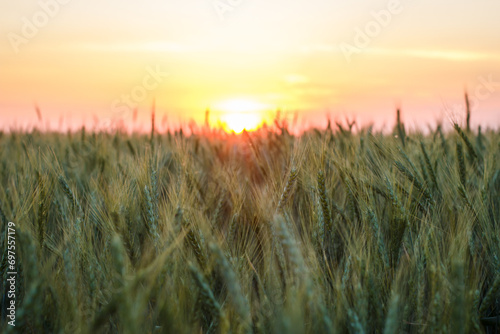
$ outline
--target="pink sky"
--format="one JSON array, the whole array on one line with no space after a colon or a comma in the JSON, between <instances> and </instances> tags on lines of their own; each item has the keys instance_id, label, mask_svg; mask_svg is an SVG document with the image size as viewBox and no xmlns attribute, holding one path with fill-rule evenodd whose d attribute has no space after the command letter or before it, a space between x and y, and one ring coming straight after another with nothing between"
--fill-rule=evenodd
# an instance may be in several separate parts
<instances>
[{"instance_id":1,"label":"pink sky","mask_svg":"<svg viewBox=\"0 0 500 334\"><path fill-rule=\"evenodd\" d=\"M97 117L101 125L107 120L121 119L131 124L134 108L138 109L138 122L148 123L152 100L156 99L157 119L165 118L170 125L190 121L203 122L206 108L211 108L211 124L241 116L241 124L256 117L269 121L278 107L291 116L297 111L302 123L324 127L327 113L333 118L356 117L363 125L374 120L379 127L392 125L396 107L400 105L405 119L410 126L423 128L439 119L461 119L463 115L463 93L466 88L474 103L471 123L498 128L500 122L500 5L498 1L354 1L339 4L324 0L287 2L280 0L269 2L258 0L231 1L221 0L120 2L115 0L102 3L78 0L42 0L1 3L0 56L0 128L38 124L34 103L40 106L44 124L49 123L52 129L69 126L92 125Z\"/></svg>"}]
</instances>

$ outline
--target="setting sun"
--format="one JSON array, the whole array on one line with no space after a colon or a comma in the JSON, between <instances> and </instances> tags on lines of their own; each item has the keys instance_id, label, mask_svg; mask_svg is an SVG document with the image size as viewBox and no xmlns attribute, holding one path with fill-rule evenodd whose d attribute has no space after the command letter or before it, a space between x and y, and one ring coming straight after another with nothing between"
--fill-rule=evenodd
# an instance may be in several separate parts
<instances>
[{"instance_id":1,"label":"setting sun","mask_svg":"<svg viewBox=\"0 0 500 334\"><path fill-rule=\"evenodd\" d=\"M231 113L223 115L221 120L223 129L228 132L233 131L238 134L245 130L249 131L257 129L263 122L260 116L254 113Z\"/></svg>"},{"instance_id":2,"label":"setting sun","mask_svg":"<svg viewBox=\"0 0 500 334\"><path fill-rule=\"evenodd\" d=\"M256 101L248 99L231 99L222 102L215 105L215 111L220 114L219 120L223 129L228 132L240 133L244 130L250 131L255 130L264 123L264 119L263 115L268 106Z\"/></svg>"}]
</instances>

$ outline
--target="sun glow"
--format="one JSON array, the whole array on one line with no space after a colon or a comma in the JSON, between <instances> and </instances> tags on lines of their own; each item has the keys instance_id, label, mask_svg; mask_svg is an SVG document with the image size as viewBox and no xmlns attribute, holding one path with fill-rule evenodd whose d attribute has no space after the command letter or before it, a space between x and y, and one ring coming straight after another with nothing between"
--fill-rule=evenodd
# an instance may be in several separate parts
<instances>
[{"instance_id":1,"label":"sun glow","mask_svg":"<svg viewBox=\"0 0 500 334\"><path fill-rule=\"evenodd\" d=\"M227 114L222 117L222 128L228 132L234 132L238 134L245 130L249 131L256 130L260 126L261 126L263 122L259 115L251 113L231 113Z\"/></svg>"},{"instance_id":2,"label":"sun glow","mask_svg":"<svg viewBox=\"0 0 500 334\"><path fill-rule=\"evenodd\" d=\"M240 133L244 130L250 131L258 129L264 123L264 119L263 115L268 106L253 100L243 99L230 99L232 100L227 100L220 103L215 106L215 110L221 114L220 119L219 118L222 128L227 132L231 132Z\"/></svg>"}]
</instances>

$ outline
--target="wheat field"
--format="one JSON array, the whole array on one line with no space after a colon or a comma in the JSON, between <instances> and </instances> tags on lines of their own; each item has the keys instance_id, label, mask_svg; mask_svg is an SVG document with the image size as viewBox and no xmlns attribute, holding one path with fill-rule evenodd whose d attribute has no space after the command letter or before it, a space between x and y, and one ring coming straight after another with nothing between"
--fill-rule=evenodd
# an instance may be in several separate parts
<instances>
[{"instance_id":1,"label":"wheat field","mask_svg":"<svg viewBox=\"0 0 500 334\"><path fill-rule=\"evenodd\" d=\"M500 329L500 132L462 129L457 123L449 132L438 126L425 133L405 131L404 125L398 122L392 134L385 134L368 127L357 129L341 124L292 136L283 122L270 129L236 135L208 129L187 137L180 131L161 134L92 133L83 129L75 133L11 132L0 135L0 193L2 301L2 332L47 333L493 333ZM16 327L6 324L7 222L16 223Z\"/></svg>"}]
</instances>

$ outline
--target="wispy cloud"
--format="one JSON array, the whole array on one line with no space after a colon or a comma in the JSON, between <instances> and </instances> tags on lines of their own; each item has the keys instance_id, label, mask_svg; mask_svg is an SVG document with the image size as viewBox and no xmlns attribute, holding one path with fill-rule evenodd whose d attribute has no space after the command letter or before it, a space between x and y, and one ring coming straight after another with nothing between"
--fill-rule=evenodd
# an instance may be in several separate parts
<instances>
[{"instance_id":1,"label":"wispy cloud","mask_svg":"<svg viewBox=\"0 0 500 334\"><path fill-rule=\"evenodd\" d=\"M293 74L287 74L284 78L285 82L290 85L295 85L308 83L309 82L309 78L303 75L299 74L291 73Z\"/></svg>"},{"instance_id":2,"label":"wispy cloud","mask_svg":"<svg viewBox=\"0 0 500 334\"><path fill-rule=\"evenodd\" d=\"M72 45L72 47L88 51L118 52L159 52L178 53L192 51L194 50L194 47L174 42L158 41L150 41L148 42L141 42L119 43L80 43Z\"/></svg>"},{"instance_id":3,"label":"wispy cloud","mask_svg":"<svg viewBox=\"0 0 500 334\"><path fill-rule=\"evenodd\" d=\"M323 43L319 43L321 44L312 44L304 45L299 49L303 53L327 53L332 52L338 49L338 47L331 44Z\"/></svg>"},{"instance_id":4,"label":"wispy cloud","mask_svg":"<svg viewBox=\"0 0 500 334\"><path fill-rule=\"evenodd\" d=\"M381 55L406 56L418 58L435 59L439 60L462 61L471 61L484 60L496 58L500 56L494 53L478 52L458 50L436 50L414 49L407 49L403 50L397 49L390 49L374 48L366 51L369 53Z\"/></svg>"},{"instance_id":5,"label":"wispy cloud","mask_svg":"<svg viewBox=\"0 0 500 334\"><path fill-rule=\"evenodd\" d=\"M404 49L382 48L369 48L364 51L368 54L377 55L398 56L402 56L426 59L446 60L455 61L476 61L481 60L496 59L500 58L500 54L496 53L475 51L455 50L422 49ZM314 44L304 45L300 48L300 52L309 54L316 53L333 53L331 52L339 53L341 52L340 48L336 45L324 43L325 44Z\"/></svg>"}]
</instances>

